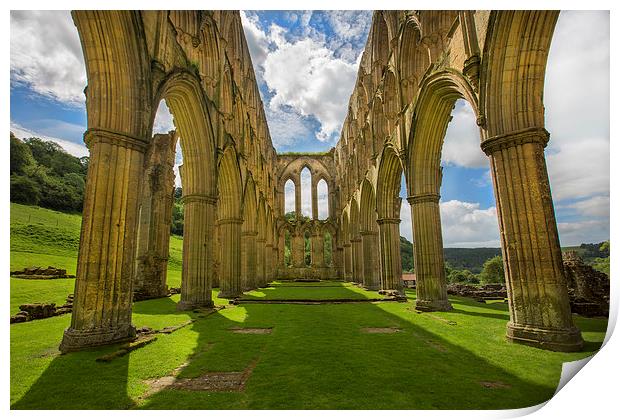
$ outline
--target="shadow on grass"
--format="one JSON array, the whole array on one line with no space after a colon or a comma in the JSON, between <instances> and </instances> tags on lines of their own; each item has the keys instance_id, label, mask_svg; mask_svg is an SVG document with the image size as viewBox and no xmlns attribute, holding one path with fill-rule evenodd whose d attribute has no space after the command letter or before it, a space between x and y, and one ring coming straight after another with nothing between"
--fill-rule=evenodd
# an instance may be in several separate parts
<instances>
[{"instance_id":1,"label":"shadow on grass","mask_svg":"<svg viewBox=\"0 0 620 420\"><path fill-rule=\"evenodd\" d=\"M193 336L186 364L177 365L177 376L183 378L197 377L207 372L241 372L256 360L256 365L242 392L191 391L163 388L147 396L139 397L140 392L128 392L128 381L132 387L153 376L147 373L138 378L128 378L128 356L107 364L93 362L97 355L110 352L110 348L77 353L56 358L14 408L130 408L135 406L152 409L468 409L498 409L530 406L552 398L559 377L563 355L502 342L485 350L485 343L472 343L471 350L455 343L455 335L468 333L464 328L452 326L434 327L441 335L417 324L423 319L403 309L412 305L407 303L320 305L240 305L198 320L187 327ZM136 313L153 314L171 314L173 302L168 298L136 304ZM536 367L518 376L507 369L505 364L480 357L489 353L504 352L511 367L538 364L547 370L539 374ZM505 334L505 318L491 317L483 320L491 328L484 331L486 335ZM269 335L236 334L231 331L233 327L256 328L274 328ZM361 331L365 327L395 327L401 330L391 334L368 334ZM178 345L174 337L185 329L168 336L169 341L159 343L164 352ZM147 363L142 353L147 347L131 354L132 363ZM362 293L346 289L351 296L364 297ZM457 310L458 314L472 315L472 312ZM548 375L543 380L535 375Z\"/></svg>"}]
</instances>

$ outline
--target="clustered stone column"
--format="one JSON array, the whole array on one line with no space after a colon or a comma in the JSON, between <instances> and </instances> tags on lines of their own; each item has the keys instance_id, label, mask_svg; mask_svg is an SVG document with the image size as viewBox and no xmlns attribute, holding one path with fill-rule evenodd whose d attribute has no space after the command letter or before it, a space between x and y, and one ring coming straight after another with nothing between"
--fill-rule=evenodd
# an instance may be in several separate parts
<instances>
[{"instance_id":1,"label":"clustered stone column","mask_svg":"<svg viewBox=\"0 0 620 420\"><path fill-rule=\"evenodd\" d=\"M134 283L134 298L153 298L166 296L168 292L167 283L167 266L169 254L170 227L172 220L172 210L174 203L174 173L175 149L177 137L175 131L165 134L155 134L145 158L145 166L143 182L138 233L136 268Z\"/></svg>"},{"instance_id":2,"label":"clustered stone column","mask_svg":"<svg viewBox=\"0 0 620 420\"><path fill-rule=\"evenodd\" d=\"M321 233L320 229L316 229L316 230L312 232L311 241L312 267L315 268L321 268L325 266L324 257L324 238Z\"/></svg>"},{"instance_id":3,"label":"clustered stone column","mask_svg":"<svg viewBox=\"0 0 620 420\"><path fill-rule=\"evenodd\" d=\"M240 266L241 260L240 255L241 227L243 220L239 218L227 218L218 220L218 224L220 231L221 254L220 279L220 292L218 297L225 298L233 298L242 295Z\"/></svg>"},{"instance_id":4,"label":"clustered stone column","mask_svg":"<svg viewBox=\"0 0 620 420\"><path fill-rule=\"evenodd\" d=\"M446 282L439 202L440 196L436 194L420 194L408 198L411 208L414 242L414 262L416 277L416 309L423 311L447 311L452 309L447 296Z\"/></svg>"},{"instance_id":5,"label":"clustered stone column","mask_svg":"<svg viewBox=\"0 0 620 420\"><path fill-rule=\"evenodd\" d=\"M363 256L362 239L359 235L351 239L352 248L353 280L354 282L362 284L363 282Z\"/></svg>"},{"instance_id":6,"label":"clustered stone column","mask_svg":"<svg viewBox=\"0 0 620 420\"><path fill-rule=\"evenodd\" d=\"M148 145L148 140L106 130L90 128L85 134L85 142L90 150L90 160L86 185L84 205L72 317L70 326L64 333L60 348L63 353L91 346L128 340L135 336L135 328L131 325L132 281L134 274L136 235L140 182L143 172L144 155Z\"/></svg>"},{"instance_id":7,"label":"clustered stone column","mask_svg":"<svg viewBox=\"0 0 620 420\"><path fill-rule=\"evenodd\" d=\"M402 266L400 254L400 236L399 231L400 219L396 218L382 218L377 220L379 228L380 256L380 267L381 289L397 291L404 294L404 290L402 280Z\"/></svg>"},{"instance_id":8,"label":"clustered stone column","mask_svg":"<svg viewBox=\"0 0 620 420\"><path fill-rule=\"evenodd\" d=\"M344 269L344 277L345 281L349 282L353 281L352 270L352 246L350 242L348 242L343 244Z\"/></svg>"},{"instance_id":9,"label":"clustered stone column","mask_svg":"<svg viewBox=\"0 0 620 420\"><path fill-rule=\"evenodd\" d=\"M377 232L369 231L361 231L363 251L363 283L366 288L370 290L380 290L380 279L378 267L379 265L379 261L377 253L378 251L378 243Z\"/></svg>"},{"instance_id":10,"label":"clustered stone column","mask_svg":"<svg viewBox=\"0 0 620 420\"><path fill-rule=\"evenodd\" d=\"M256 275L257 231L242 231L242 290L245 291L252 290L257 286Z\"/></svg>"},{"instance_id":11,"label":"clustered stone column","mask_svg":"<svg viewBox=\"0 0 620 420\"><path fill-rule=\"evenodd\" d=\"M303 234L303 232L296 228L291 239L292 245L292 249L293 267L298 268L304 267L305 263L304 259L305 247L305 240Z\"/></svg>"},{"instance_id":12,"label":"clustered stone column","mask_svg":"<svg viewBox=\"0 0 620 420\"><path fill-rule=\"evenodd\" d=\"M583 345L581 334L572 319L566 283L563 273L562 257L545 160L544 150L550 134L543 128L531 128L488 138L482 142L482 149L490 158L492 175L497 204L500 233L509 300L510 320L507 329L507 338L512 341L558 351L579 351Z\"/></svg>"},{"instance_id":13,"label":"clustered stone column","mask_svg":"<svg viewBox=\"0 0 620 420\"><path fill-rule=\"evenodd\" d=\"M272 264L273 244L268 242L265 245L264 260L265 258L264 265L264 273L262 281L260 284L261 287L265 287L273 278L272 269Z\"/></svg>"},{"instance_id":14,"label":"clustered stone column","mask_svg":"<svg viewBox=\"0 0 620 420\"><path fill-rule=\"evenodd\" d=\"M209 307L213 305L212 296L212 283L214 259L212 244L217 197L201 194L187 194L182 197L184 208L184 229L181 298L177 306L179 310L188 310L200 307Z\"/></svg>"},{"instance_id":15,"label":"clustered stone column","mask_svg":"<svg viewBox=\"0 0 620 420\"><path fill-rule=\"evenodd\" d=\"M257 242L257 248L256 271L256 285L263 286L265 282L265 254L266 242L265 238L258 237Z\"/></svg>"}]
</instances>

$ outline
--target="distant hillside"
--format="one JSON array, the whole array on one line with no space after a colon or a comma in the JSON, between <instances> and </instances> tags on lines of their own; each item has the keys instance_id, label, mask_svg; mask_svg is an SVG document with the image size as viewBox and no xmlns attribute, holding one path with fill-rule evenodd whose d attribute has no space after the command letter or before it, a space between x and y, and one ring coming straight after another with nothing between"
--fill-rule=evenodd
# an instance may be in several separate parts
<instances>
[{"instance_id":1,"label":"distant hillside","mask_svg":"<svg viewBox=\"0 0 620 420\"><path fill-rule=\"evenodd\" d=\"M501 255L501 248L444 248L444 256L446 264L452 268L458 270L462 270L466 269L475 274L479 274L485 261L498 255ZM598 270L609 274L609 245L601 251L601 246L605 243L597 243L595 244L581 244L580 246L562 247L562 252L571 251L576 252L586 263L591 265ZM405 238L401 236L400 240L401 256L403 271L408 272L413 270L413 245Z\"/></svg>"}]
</instances>

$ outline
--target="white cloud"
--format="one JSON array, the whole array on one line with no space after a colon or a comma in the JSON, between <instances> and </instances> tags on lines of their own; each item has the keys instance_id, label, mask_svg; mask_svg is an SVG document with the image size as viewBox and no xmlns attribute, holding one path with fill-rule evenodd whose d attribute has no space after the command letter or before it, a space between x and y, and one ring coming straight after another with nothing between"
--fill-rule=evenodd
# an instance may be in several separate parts
<instances>
[{"instance_id":1,"label":"white cloud","mask_svg":"<svg viewBox=\"0 0 620 420\"><path fill-rule=\"evenodd\" d=\"M322 179L317 183L317 194L318 216L319 220L326 220L329 216L328 187L326 181Z\"/></svg>"},{"instance_id":2,"label":"white cloud","mask_svg":"<svg viewBox=\"0 0 620 420\"><path fill-rule=\"evenodd\" d=\"M480 203L472 203L455 200L440 203L441 216L443 239L445 247L500 247L498 221L495 207L490 207L486 209L480 209Z\"/></svg>"},{"instance_id":3,"label":"white cloud","mask_svg":"<svg viewBox=\"0 0 620 420\"><path fill-rule=\"evenodd\" d=\"M156 114L153 126L153 134L161 133L165 134L172 130L176 130L175 129L173 118L164 99L159 104Z\"/></svg>"},{"instance_id":4,"label":"white cloud","mask_svg":"<svg viewBox=\"0 0 620 420\"><path fill-rule=\"evenodd\" d=\"M76 106L83 106L85 101L83 90L86 84L86 75L82 52L77 30L68 11L11 11L10 69L11 73L11 85L27 85L36 93L63 103Z\"/></svg>"},{"instance_id":5,"label":"white cloud","mask_svg":"<svg viewBox=\"0 0 620 420\"><path fill-rule=\"evenodd\" d=\"M583 243L595 243L604 241L610 239L609 220L585 220L583 221L558 223L559 236L562 246L574 246Z\"/></svg>"},{"instance_id":6,"label":"white cloud","mask_svg":"<svg viewBox=\"0 0 620 420\"><path fill-rule=\"evenodd\" d=\"M474 168L482 168L490 166L488 158L482 151L480 145L480 134L479 129L476 123L476 118L472 108L465 100L458 100L452 113L452 120L449 124L446 133L442 153L442 163L448 165L453 165Z\"/></svg>"},{"instance_id":7,"label":"white cloud","mask_svg":"<svg viewBox=\"0 0 620 420\"><path fill-rule=\"evenodd\" d=\"M609 160L609 120L610 80L609 41L609 11L562 11L553 38L547 66L544 97L546 114L546 126L551 135L547 151L547 163L554 201L601 194L608 194L610 169Z\"/></svg>"},{"instance_id":8,"label":"white cloud","mask_svg":"<svg viewBox=\"0 0 620 420\"><path fill-rule=\"evenodd\" d=\"M302 216L312 217L312 203L311 180L311 176L310 171L306 168L304 168L301 173L300 177L301 187L301 210Z\"/></svg>"},{"instance_id":9,"label":"white cloud","mask_svg":"<svg viewBox=\"0 0 620 420\"><path fill-rule=\"evenodd\" d=\"M288 180L285 184L284 192L285 198L285 213L294 212L296 211L295 196L295 185L292 180Z\"/></svg>"},{"instance_id":10,"label":"white cloud","mask_svg":"<svg viewBox=\"0 0 620 420\"><path fill-rule=\"evenodd\" d=\"M480 209L480 203L472 203L455 200L440 203L440 208L443 242L443 247L463 247L467 248L480 247L500 247L498 221L495 206L487 209ZM407 201L403 199L400 214L401 221L400 228L400 235L412 241L411 207Z\"/></svg>"},{"instance_id":11,"label":"white cloud","mask_svg":"<svg viewBox=\"0 0 620 420\"><path fill-rule=\"evenodd\" d=\"M257 75L265 84L272 96L267 105L273 116L284 117L290 122L291 111L305 117L310 116L315 117L320 124L320 129L316 135L317 140L334 143L347 113L348 100L353 88L357 73L357 55L346 39L350 38L361 37L366 23L353 22L352 14L347 16L336 14L329 19L337 26L336 37L327 45L325 35L309 25L312 15L311 11L288 15L289 20L299 21L302 34L295 35L288 33L286 29L273 23L267 31L261 31L257 16L242 12L242 21ZM279 132L274 135L274 123L268 113L267 117L275 146L294 143L294 135L304 132L298 123L296 132ZM341 57L337 57L332 50L334 39L339 40L339 47L343 48Z\"/></svg>"},{"instance_id":12,"label":"white cloud","mask_svg":"<svg viewBox=\"0 0 620 420\"><path fill-rule=\"evenodd\" d=\"M570 204L565 206L566 207L574 209L581 215L599 218L604 218L609 219L610 213L610 200L609 196L595 196L590 198Z\"/></svg>"},{"instance_id":13,"label":"white cloud","mask_svg":"<svg viewBox=\"0 0 620 420\"><path fill-rule=\"evenodd\" d=\"M273 145L276 149L285 146L291 146L297 143L301 140L308 138L312 134L312 130L305 122L303 117L286 107L282 107L275 109L267 107L265 113L269 126L269 130Z\"/></svg>"},{"instance_id":14,"label":"white cloud","mask_svg":"<svg viewBox=\"0 0 620 420\"><path fill-rule=\"evenodd\" d=\"M74 156L79 157L89 156L89 149L82 143L77 143L54 137L46 136L28 129L18 124L11 121L10 125L10 129L16 137L21 139L33 137L39 138L43 140L56 142L58 144L68 153Z\"/></svg>"}]
</instances>

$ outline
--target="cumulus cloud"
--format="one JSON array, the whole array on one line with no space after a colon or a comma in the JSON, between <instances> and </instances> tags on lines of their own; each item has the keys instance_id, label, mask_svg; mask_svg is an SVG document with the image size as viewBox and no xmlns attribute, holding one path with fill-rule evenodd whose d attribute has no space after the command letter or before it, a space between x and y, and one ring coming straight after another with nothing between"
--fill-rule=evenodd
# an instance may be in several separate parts
<instances>
[{"instance_id":1,"label":"cumulus cloud","mask_svg":"<svg viewBox=\"0 0 620 420\"><path fill-rule=\"evenodd\" d=\"M608 193L610 168L609 161L609 122L610 80L609 41L609 11L562 11L554 35L548 60L544 95L546 115L546 126L551 135L547 151L548 171L554 199L559 201L568 199Z\"/></svg>"},{"instance_id":2,"label":"cumulus cloud","mask_svg":"<svg viewBox=\"0 0 620 420\"><path fill-rule=\"evenodd\" d=\"M315 117L321 127L314 136L320 141L334 143L346 116L348 100L354 85L358 67L357 60L361 52L361 48L355 49L352 43L366 37L370 20L364 21L362 14L333 12L328 13L325 18L333 27L334 36L330 37L328 43L326 35L310 25L313 14L311 10L295 13L287 13L288 20L298 22L299 29L297 34L288 33L285 28L272 23L267 30L262 30L257 16L250 13L242 13L242 21L257 75L269 91L268 107L274 117L286 117L289 121L291 111L303 117ZM301 126L297 125L298 132L287 132L281 137L273 134L272 119L267 115L275 145L289 144L295 140L286 140L299 133Z\"/></svg>"},{"instance_id":3,"label":"cumulus cloud","mask_svg":"<svg viewBox=\"0 0 620 420\"><path fill-rule=\"evenodd\" d=\"M440 202L440 211L442 227L443 243L444 247L500 247L498 222L496 208L492 207L481 209L479 203L472 203L454 200ZM407 201L403 199L400 215L401 220L400 229L400 235L412 241L411 207Z\"/></svg>"},{"instance_id":4,"label":"cumulus cloud","mask_svg":"<svg viewBox=\"0 0 620 420\"><path fill-rule=\"evenodd\" d=\"M274 109L267 107L265 113L268 124L273 146L277 149L282 147L295 145L301 139L305 139L312 135L312 129L304 118L289 107L281 107Z\"/></svg>"},{"instance_id":5,"label":"cumulus cloud","mask_svg":"<svg viewBox=\"0 0 620 420\"><path fill-rule=\"evenodd\" d=\"M561 244L565 246L572 245L578 245L582 243L597 243L610 239L609 220L585 220L583 221L558 223L558 228Z\"/></svg>"},{"instance_id":6,"label":"cumulus cloud","mask_svg":"<svg viewBox=\"0 0 620 420\"><path fill-rule=\"evenodd\" d=\"M16 137L21 139L35 137L39 138L43 140L56 142L58 144L68 153L74 156L79 157L89 156L89 149L82 143L77 143L67 140L44 135L28 129L12 121L10 122L10 130Z\"/></svg>"},{"instance_id":7,"label":"cumulus cloud","mask_svg":"<svg viewBox=\"0 0 620 420\"><path fill-rule=\"evenodd\" d=\"M464 100L458 100L452 113L452 120L449 124L446 133L442 153L442 163L446 165L452 165L473 168L482 168L490 166L488 158L482 151L480 147L480 134L478 126L476 124L476 118L473 110L469 104Z\"/></svg>"},{"instance_id":8,"label":"cumulus cloud","mask_svg":"<svg viewBox=\"0 0 620 420\"><path fill-rule=\"evenodd\" d=\"M79 38L71 17L69 11L11 11L10 68L12 86L19 85L25 85L38 94L61 102L68 105L83 106L85 101L83 90L86 84L86 73Z\"/></svg>"}]
</instances>

